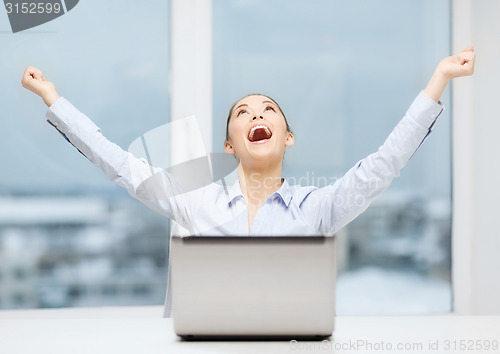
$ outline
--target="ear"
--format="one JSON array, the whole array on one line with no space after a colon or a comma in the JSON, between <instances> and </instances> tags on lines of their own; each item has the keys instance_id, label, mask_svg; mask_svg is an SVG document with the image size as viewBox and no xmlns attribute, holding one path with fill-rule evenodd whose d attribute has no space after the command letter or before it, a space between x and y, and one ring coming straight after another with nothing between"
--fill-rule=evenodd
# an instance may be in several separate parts
<instances>
[{"instance_id":1,"label":"ear","mask_svg":"<svg viewBox=\"0 0 500 354\"><path fill-rule=\"evenodd\" d=\"M225 152L229 154L235 154L235 150L231 143L228 141L226 141L225 144Z\"/></svg>"},{"instance_id":2,"label":"ear","mask_svg":"<svg viewBox=\"0 0 500 354\"><path fill-rule=\"evenodd\" d=\"M294 137L292 133L288 132L287 135L285 142L285 146L292 146L294 143Z\"/></svg>"}]
</instances>

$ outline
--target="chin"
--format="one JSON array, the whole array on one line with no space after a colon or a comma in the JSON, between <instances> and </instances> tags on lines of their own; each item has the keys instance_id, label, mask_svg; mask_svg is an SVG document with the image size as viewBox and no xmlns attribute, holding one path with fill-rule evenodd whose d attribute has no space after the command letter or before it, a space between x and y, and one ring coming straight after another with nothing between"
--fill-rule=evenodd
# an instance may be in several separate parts
<instances>
[{"instance_id":1,"label":"chin","mask_svg":"<svg viewBox=\"0 0 500 354\"><path fill-rule=\"evenodd\" d=\"M277 154L275 153L277 152L267 152L262 151L258 152L254 152L249 154L248 159L249 162L269 164L270 162L279 163L282 159L283 155Z\"/></svg>"}]
</instances>

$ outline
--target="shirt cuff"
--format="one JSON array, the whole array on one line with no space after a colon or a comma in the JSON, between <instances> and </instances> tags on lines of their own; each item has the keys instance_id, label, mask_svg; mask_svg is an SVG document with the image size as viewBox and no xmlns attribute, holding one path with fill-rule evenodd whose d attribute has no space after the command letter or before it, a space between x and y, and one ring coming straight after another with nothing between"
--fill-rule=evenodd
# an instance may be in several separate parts
<instances>
[{"instance_id":1,"label":"shirt cuff","mask_svg":"<svg viewBox=\"0 0 500 354\"><path fill-rule=\"evenodd\" d=\"M434 124L439 115L441 114L445 107L440 104L436 102L432 99L422 90L413 102L408 110L408 113L410 117L423 126L429 130Z\"/></svg>"},{"instance_id":2,"label":"shirt cuff","mask_svg":"<svg viewBox=\"0 0 500 354\"><path fill-rule=\"evenodd\" d=\"M83 119L85 116L67 100L64 97L60 96L49 108L46 114L47 121L61 132L64 133L72 132L78 135L80 134L80 130L84 128L87 129L100 130L90 119Z\"/></svg>"},{"instance_id":3,"label":"shirt cuff","mask_svg":"<svg viewBox=\"0 0 500 354\"><path fill-rule=\"evenodd\" d=\"M64 118L66 115L70 115L76 108L72 106L70 102L66 100L63 96L60 96L48 109L46 114L46 118L48 122L57 128L62 124L67 125L68 120Z\"/></svg>"}]
</instances>

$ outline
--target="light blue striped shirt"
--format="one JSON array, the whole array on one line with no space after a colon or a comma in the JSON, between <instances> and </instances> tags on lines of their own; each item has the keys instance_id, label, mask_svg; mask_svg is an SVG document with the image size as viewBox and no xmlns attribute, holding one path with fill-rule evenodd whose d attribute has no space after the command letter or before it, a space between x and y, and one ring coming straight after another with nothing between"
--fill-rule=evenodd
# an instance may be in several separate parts
<instances>
[{"instance_id":1,"label":"light blue striped shirt","mask_svg":"<svg viewBox=\"0 0 500 354\"><path fill-rule=\"evenodd\" d=\"M238 181L227 188L216 183L183 193L181 184L162 169L150 166L145 159L136 157L105 138L97 126L62 96L51 105L46 115L48 122L57 128L79 151L104 172L110 180L125 188L131 196L174 221L173 232L183 235L315 235L332 235L362 213L377 196L390 185L391 181L396 177L430 132L432 127L444 108L421 91L402 119L393 130L378 151L357 162L345 175L334 183L321 188L289 185L285 178L280 188L266 199L259 208L249 231L248 226L248 209ZM169 272L164 317L171 317L171 277Z\"/></svg>"}]
</instances>

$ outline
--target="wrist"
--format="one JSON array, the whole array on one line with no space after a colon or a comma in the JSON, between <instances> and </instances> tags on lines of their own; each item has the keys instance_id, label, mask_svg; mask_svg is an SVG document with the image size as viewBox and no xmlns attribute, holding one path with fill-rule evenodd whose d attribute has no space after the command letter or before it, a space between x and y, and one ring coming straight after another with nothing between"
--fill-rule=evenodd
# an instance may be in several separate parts
<instances>
[{"instance_id":1,"label":"wrist","mask_svg":"<svg viewBox=\"0 0 500 354\"><path fill-rule=\"evenodd\" d=\"M424 91L427 95L435 101L439 103L440 97L442 94L450 79L443 73L438 69L436 69Z\"/></svg>"},{"instance_id":2,"label":"wrist","mask_svg":"<svg viewBox=\"0 0 500 354\"><path fill-rule=\"evenodd\" d=\"M52 91L50 91L42 95L42 98L45 104L49 107L60 97L56 91L54 90Z\"/></svg>"},{"instance_id":3,"label":"wrist","mask_svg":"<svg viewBox=\"0 0 500 354\"><path fill-rule=\"evenodd\" d=\"M433 74L432 79L437 83L443 84L446 86L448 83L452 78L450 75L448 75L445 73L438 67Z\"/></svg>"}]
</instances>

